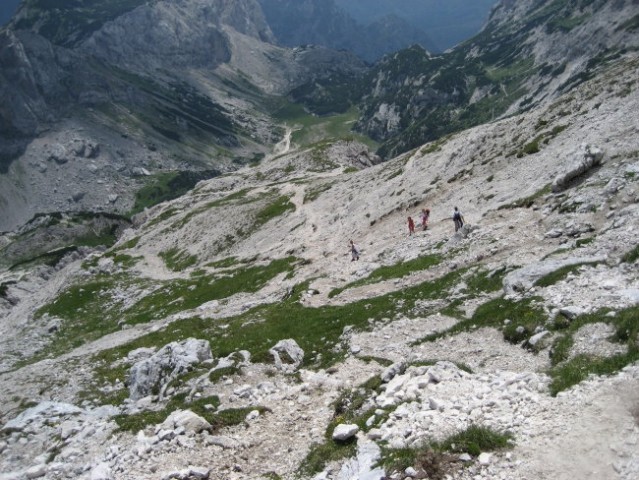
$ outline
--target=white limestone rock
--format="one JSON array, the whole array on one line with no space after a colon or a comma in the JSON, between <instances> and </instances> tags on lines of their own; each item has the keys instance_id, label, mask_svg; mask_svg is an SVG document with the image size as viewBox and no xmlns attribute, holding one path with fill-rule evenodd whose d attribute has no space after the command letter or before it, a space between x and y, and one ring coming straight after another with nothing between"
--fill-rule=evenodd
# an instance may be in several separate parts
<instances>
[{"instance_id":1,"label":"white limestone rock","mask_svg":"<svg viewBox=\"0 0 639 480\"><path fill-rule=\"evenodd\" d=\"M333 440L341 441L345 441L355 436L359 431L359 427L354 424L341 424L336 426L333 432L332 436Z\"/></svg>"}]
</instances>

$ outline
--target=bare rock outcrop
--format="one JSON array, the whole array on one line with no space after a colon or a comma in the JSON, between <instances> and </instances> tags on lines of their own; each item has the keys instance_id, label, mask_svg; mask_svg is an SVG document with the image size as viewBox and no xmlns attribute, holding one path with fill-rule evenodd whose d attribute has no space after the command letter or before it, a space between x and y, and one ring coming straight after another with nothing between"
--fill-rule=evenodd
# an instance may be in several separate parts
<instances>
[{"instance_id":1,"label":"bare rock outcrop","mask_svg":"<svg viewBox=\"0 0 639 480\"><path fill-rule=\"evenodd\" d=\"M208 341L191 338L181 342L173 342L165 346L152 356L133 365L127 380L131 399L136 400L143 398L155 392L159 392L161 397L169 382L175 377L188 371L194 365L212 359L210 346Z\"/></svg>"},{"instance_id":2,"label":"bare rock outcrop","mask_svg":"<svg viewBox=\"0 0 639 480\"><path fill-rule=\"evenodd\" d=\"M556 193L566 189L570 184L573 181L601 164L604 155L603 151L596 147L592 147L589 145L582 145L579 152L575 154L575 160L569 167L567 171L556 177L552 185L552 191Z\"/></svg>"}]
</instances>

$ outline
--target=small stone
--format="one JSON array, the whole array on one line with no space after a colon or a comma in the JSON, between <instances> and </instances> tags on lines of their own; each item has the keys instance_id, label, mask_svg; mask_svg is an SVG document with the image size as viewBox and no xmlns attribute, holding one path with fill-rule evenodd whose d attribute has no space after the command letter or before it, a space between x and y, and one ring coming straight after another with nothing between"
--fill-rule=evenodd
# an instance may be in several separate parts
<instances>
[{"instance_id":1,"label":"small stone","mask_svg":"<svg viewBox=\"0 0 639 480\"><path fill-rule=\"evenodd\" d=\"M405 473L408 477L415 478L418 474L418 473L413 467L409 467L405 469Z\"/></svg>"},{"instance_id":2,"label":"small stone","mask_svg":"<svg viewBox=\"0 0 639 480\"><path fill-rule=\"evenodd\" d=\"M42 465L37 465L28 469L26 472L26 477L29 479L34 479L42 477L46 474L47 466L44 464L40 464Z\"/></svg>"},{"instance_id":3,"label":"small stone","mask_svg":"<svg viewBox=\"0 0 639 480\"><path fill-rule=\"evenodd\" d=\"M97 465L91 472L90 480L113 480L112 472L108 464L103 462Z\"/></svg>"},{"instance_id":4,"label":"small stone","mask_svg":"<svg viewBox=\"0 0 639 480\"><path fill-rule=\"evenodd\" d=\"M210 469L208 469L204 467L190 466L189 469L189 475L191 478L198 479L208 479L210 474Z\"/></svg>"},{"instance_id":5,"label":"small stone","mask_svg":"<svg viewBox=\"0 0 639 480\"><path fill-rule=\"evenodd\" d=\"M493 454L485 452L483 452L479 455L478 459L478 463L479 461L480 465L486 466L491 464Z\"/></svg>"},{"instance_id":6,"label":"small stone","mask_svg":"<svg viewBox=\"0 0 639 480\"><path fill-rule=\"evenodd\" d=\"M358 425L352 424L340 424L334 429L332 437L334 439L332 440L343 441L347 440L353 437L358 433L359 429Z\"/></svg>"}]
</instances>

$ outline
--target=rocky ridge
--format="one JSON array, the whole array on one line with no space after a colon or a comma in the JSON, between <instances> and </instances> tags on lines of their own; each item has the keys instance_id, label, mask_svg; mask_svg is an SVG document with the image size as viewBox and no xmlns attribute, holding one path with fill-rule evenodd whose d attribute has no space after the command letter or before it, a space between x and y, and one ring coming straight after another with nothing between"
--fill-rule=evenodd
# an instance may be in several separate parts
<instances>
[{"instance_id":1,"label":"rocky ridge","mask_svg":"<svg viewBox=\"0 0 639 480\"><path fill-rule=\"evenodd\" d=\"M613 68L538 109L459 133L376 166L365 146L352 142L313 149L285 148L257 166L202 182L185 196L144 212L110 252L76 252L56 265L1 272L0 480L24 478L116 480L149 478L216 479L295 478L336 479L425 478L423 463L390 467L388 450L424 447L475 425L511 435L511 449L449 453L445 474L454 479L636 478L639 473L638 370L633 316L639 299L636 250L639 241L639 153L637 59L629 55ZM587 370L599 358L623 360L609 375L587 374L576 384L558 389L558 369L582 358ZM429 229L408 237L406 215L417 216L422 206L432 209ZM311 461L320 445L347 450L316 465ZM454 204L463 212L468 225L456 233L449 218ZM136 388L134 372L157 372L150 387ZM350 262L348 239L360 245L361 260ZM626 340L616 337L628 314ZM234 278L244 279L242 285L224 286ZM538 138L537 152L524 148ZM503 319L500 310L518 307ZM266 330L282 323L286 330ZM311 336L318 323L322 334Z\"/></svg>"}]
</instances>

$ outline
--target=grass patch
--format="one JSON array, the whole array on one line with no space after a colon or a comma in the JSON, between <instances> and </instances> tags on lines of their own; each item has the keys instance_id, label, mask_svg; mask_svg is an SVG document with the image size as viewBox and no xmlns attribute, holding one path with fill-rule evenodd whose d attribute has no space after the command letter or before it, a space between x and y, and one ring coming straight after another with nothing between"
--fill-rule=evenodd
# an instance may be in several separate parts
<instances>
[{"instance_id":1,"label":"grass patch","mask_svg":"<svg viewBox=\"0 0 639 480\"><path fill-rule=\"evenodd\" d=\"M212 383L216 383L225 377L237 375L241 372L240 368L235 365L216 369L209 374L209 379Z\"/></svg>"},{"instance_id":2,"label":"grass patch","mask_svg":"<svg viewBox=\"0 0 639 480\"><path fill-rule=\"evenodd\" d=\"M625 253L622 257L622 261L626 263L635 263L639 258L639 245L636 245L634 248Z\"/></svg>"},{"instance_id":3,"label":"grass patch","mask_svg":"<svg viewBox=\"0 0 639 480\"><path fill-rule=\"evenodd\" d=\"M578 271L580 267L585 264L575 264L573 265L567 265L537 279L534 283L535 286L544 287L548 287L555 284L564 279L569 275Z\"/></svg>"},{"instance_id":4,"label":"grass patch","mask_svg":"<svg viewBox=\"0 0 639 480\"><path fill-rule=\"evenodd\" d=\"M341 306L306 307L299 302L300 295L308 289L307 285L299 285L290 297L277 303L258 306L240 315L221 320L213 320L194 317L172 322L165 329L149 333L127 344L102 352L94 357L94 363L99 370L95 377L112 384L117 378L122 379L126 374L125 367L113 363L127 356L129 351L142 347L160 347L174 341L180 341L192 337L208 340L215 357L224 357L240 350L249 350L254 362L273 362L269 350L278 340L293 338L307 354L302 363L302 368L326 368L344 358L346 349L341 347L340 338L346 326L362 331L370 329L375 321L398 316L426 314L428 307L422 306L424 300L441 298L460 281L460 272L455 271L439 279L428 281L419 285L371 299L367 299Z\"/></svg>"},{"instance_id":5,"label":"grass patch","mask_svg":"<svg viewBox=\"0 0 639 480\"><path fill-rule=\"evenodd\" d=\"M518 302L501 297L486 302L478 307L471 318L462 320L447 330L431 334L413 343L414 345L426 342L431 342L442 338L460 333L488 327L496 328L502 331L505 340L511 343L519 343L533 335L537 327L546 324L546 316L542 310L534 306L534 302L540 300L536 298L526 299Z\"/></svg>"},{"instance_id":6,"label":"grass patch","mask_svg":"<svg viewBox=\"0 0 639 480\"><path fill-rule=\"evenodd\" d=\"M323 443L314 445L301 465L298 473L306 476L310 476L321 471L328 463L355 455L357 442L355 438L342 442L333 440L332 435L335 428L341 424L357 424L361 430L367 431L366 420L374 413L374 408L364 410L365 402L374 394L378 392L382 383L380 376L376 374L366 382L353 390L344 391L334 403L334 415L325 433L325 439Z\"/></svg>"},{"instance_id":7,"label":"grass patch","mask_svg":"<svg viewBox=\"0 0 639 480\"><path fill-rule=\"evenodd\" d=\"M342 287L334 289L329 292L328 297L332 298L347 289L359 286L376 283L391 279L400 278L416 271L424 270L437 265L441 262L441 256L437 255L429 255L398 263L393 265L380 267L372 272L369 276L350 283Z\"/></svg>"},{"instance_id":8,"label":"grass patch","mask_svg":"<svg viewBox=\"0 0 639 480\"><path fill-rule=\"evenodd\" d=\"M206 266L214 268L229 268L237 265L241 262L237 259L237 257L232 256L220 260L208 263Z\"/></svg>"},{"instance_id":9,"label":"grass patch","mask_svg":"<svg viewBox=\"0 0 639 480\"><path fill-rule=\"evenodd\" d=\"M357 442L355 437L344 442L335 441L331 440L318 444L312 446L309 452L299 468L298 473L303 476L311 476L321 471L328 463L355 456L357 449Z\"/></svg>"},{"instance_id":10,"label":"grass patch","mask_svg":"<svg viewBox=\"0 0 639 480\"><path fill-rule=\"evenodd\" d=\"M169 172L161 173L151 177L146 185L136 192L135 202L129 215L133 215L162 202L174 199L183 195L193 188L199 181L217 177L220 173L217 169L199 172L189 171Z\"/></svg>"},{"instance_id":11,"label":"grass patch","mask_svg":"<svg viewBox=\"0 0 639 480\"><path fill-rule=\"evenodd\" d=\"M508 271L509 270L505 267L496 270L490 271L481 270L470 276L465 279L465 282L467 286L467 292L474 295L478 295L482 293L489 293L498 291L503 288L503 278Z\"/></svg>"},{"instance_id":12,"label":"grass patch","mask_svg":"<svg viewBox=\"0 0 639 480\"><path fill-rule=\"evenodd\" d=\"M433 442L417 448L383 449L383 453L381 463L385 468L387 472L403 474L407 468L412 467L418 472L419 478L427 478L433 480L443 480L460 467L456 460L457 454L466 453L476 457L481 453L508 449L513 447L513 434L497 432L487 427L472 425L466 429L453 435L439 442Z\"/></svg>"},{"instance_id":13,"label":"grass patch","mask_svg":"<svg viewBox=\"0 0 639 480\"><path fill-rule=\"evenodd\" d=\"M551 185L547 184L546 186L529 196L517 200L509 204L500 206L498 210L506 209L525 208L529 208L533 206L538 199L546 195L551 193Z\"/></svg>"},{"instance_id":14,"label":"grass patch","mask_svg":"<svg viewBox=\"0 0 639 480\"><path fill-rule=\"evenodd\" d=\"M164 260L166 267L175 272L180 272L191 266L195 265L197 262L197 256L193 255L189 255L186 251L182 251L177 248L173 248L159 253L160 258Z\"/></svg>"},{"instance_id":15,"label":"grass patch","mask_svg":"<svg viewBox=\"0 0 639 480\"><path fill-rule=\"evenodd\" d=\"M316 200L323 193L331 189L333 184L329 183L325 183L323 184L314 186L309 188L305 190L305 193L303 202L304 204L312 202Z\"/></svg>"},{"instance_id":16,"label":"grass patch","mask_svg":"<svg viewBox=\"0 0 639 480\"><path fill-rule=\"evenodd\" d=\"M452 452L457 453L467 453L476 457L482 452L502 450L512 447L513 436L509 433L500 433L486 427L476 425L472 425L465 430L455 434L441 442L434 442L433 446L435 450Z\"/></svg>"},{"instance_id":17,"label":"grass patch","mask_svg":"<svg viewBox=\"0 0 639 480\"><path fill-rule=\"evenodd\" d=\"M122 414L114 416L114 420L121 431L137 432L150 426L162 423L173 411L181 409L188 409L206 419L211 425L210 432L215 432L227 427L240 424L244 421L246 417L251 411L258 410L262 415L270 410L264 407L255 407L231 409L216 411L215 410L220 404L218 396L199 398L189 402L186 401L186 394L179 394L172 397L165 407L160 410L154 411L147 411L129 415Z\"/></svg>"},{"instance_id":18,"label":"grass patch","mask_svg":"<svg viewBox=\"0 0 639 480\"><path fill-rule=\"evenodd\" d=\"M223 299L240 292L255 292L261 289L273 278L279 274L293 271L296 260L293 256L276 260L267 265L240 268L224 276L205 276L161 282L153 282L127 278L121 275L103 275L90 282L70 287L62 293L51 303L39 309L35 314L37 318L47 315L62 319L62 326L60 331L43 351L39 353L36 359L42 358L47 355L55 356L118 330L122 322L130 325L143 323L164 318L178 312L195 308L209 301ZM123 290L129 292L129 298L124 299L122 295Z\"/></svg>"},{"instance_id":19,"label":"grass patch","mask_svg":"<svg viewBox=\"0 0 639 480\"><path fill-rule=\"evenodd\" d=\"M290 200L290 196L281 196L259 211L254 222L254 229L258 228L271 220L280 216L289 211L295 211L295 205Z\"/></svg>"},{"instance_id":20,"label":"grass patch","mask_svg":"<svg viewBox=\"0 0 639 480\"><path fill-rule=\"evenodd\" d=\"M626 354L609 357L596 357L584 355L577 356L563 364L552 369L551 372L553 379L550 385L550 392L552 396L556 396L560 392L569 388L585 380L591 375L608 375L616 373L626 366L639 360L639 351L635 350Z\"/></svg>"},{"instance_id":21,"label":"grass patch","mask_svg":"<svg viewBox=\"0 0 639 480\"><path fill-rule=\"evenodd\" d=\"M554 342L551 354L551 358L553 366L549 372L552 379L550 387L551 394L554 395L579 383L592 374L597 375L607 375L616 373L624 367L639 360L639 323L637 319L639 315L639 306L633 306L618 312L613 316L608 316L609 310L603 309L594 313L580 316L571 322L559 324L557 328L565 328L565 333ZM573 336L582 326L594 323L606 323L614 326L615 332L610 340L618 343L627 345L627 353L605 358L583 355L569 359L570 348L573 344Z\"/></svg>"},{"instance_id":22,"label":"grass patch","mask_svg":"<svg viewBox=\"0 0 639 480\"><path fill-rule=\"evenodd\" d=\"M584 238L578 239L575 243L575 248L580 248L588 245L594 242L596 237L592 236L594 237Z\"/></svg>"}]
</instances>

